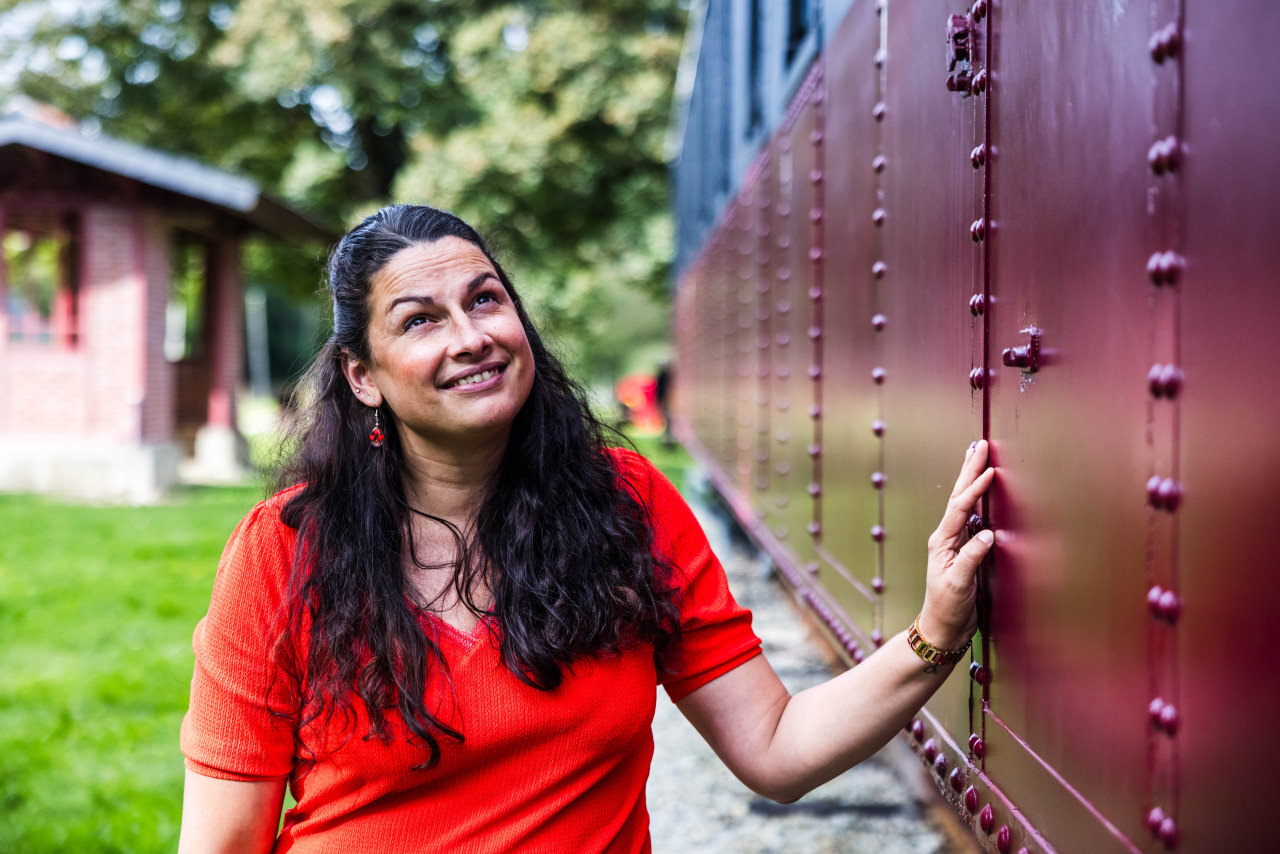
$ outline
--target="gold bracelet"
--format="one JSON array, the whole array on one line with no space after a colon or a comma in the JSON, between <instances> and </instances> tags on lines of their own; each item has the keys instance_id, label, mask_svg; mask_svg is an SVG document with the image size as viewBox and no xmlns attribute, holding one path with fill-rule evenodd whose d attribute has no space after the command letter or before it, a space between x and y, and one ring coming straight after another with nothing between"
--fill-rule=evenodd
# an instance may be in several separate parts
<instances>
[{"instance_id":1,"label":"gold bracelet","mask_svg":"<svg viewBox=\"0 0 1280 854\"><path fill-rule=\"evenodd\" d=\"M970 648L971 641L967 641L963 647L957 650L948 650L937 647L930 643L922 636L919 626L920 616L916 617L908 633L908 639L911 649L923 660L932 666L948 666L957 663Z\"/></svg>"}]
</instances>

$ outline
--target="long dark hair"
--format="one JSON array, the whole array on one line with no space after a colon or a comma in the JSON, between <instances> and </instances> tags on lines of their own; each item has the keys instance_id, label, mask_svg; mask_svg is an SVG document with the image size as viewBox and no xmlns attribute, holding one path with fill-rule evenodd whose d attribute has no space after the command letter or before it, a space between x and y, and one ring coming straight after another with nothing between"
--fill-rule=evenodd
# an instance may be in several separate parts
<instances>
[{"instance_id":1,"label":"long dark hair","mask_svg":"<svg viewBox=\"0 0 1280 854\"><path fill-rule=\"evenodd\" d=\"M278 473L277 486L303 484L282 509L281 519L299 532L275 657L296 705L278 712L297 715L300 753L315 755L300 734L314 722L327 723L335 713L350 723L355 697L366 707L370 736L389 739L386 712L394 709L430 754L423 769L440 761L439 734L462 742L464 733L441 720L424 702L429 680L448 677L437 638L421 623L401 556L413 553L404 463L393 417L380 419L387 441L379 449L370 444L371 411L353 395L340 366L346 354L368 359L369 283L394 255L407 247L451 236L471 242L488 257L515 306L532 350L535 374L530 395L514 421L507 448L468 537L446 522L458 548L454 590L468 609L488 619L504 666L532 689L552 690L560 684L564 667L585 656L616 653L634 643L651 642L659 667L679 632L671 566L657 552L646 502L613 465L604 428L592 414L583 394L544 345L507 276L478 233L454 215L426 206L395 205L378 211L348 233L329 256L328 283L333 309L333 333L312 365L294 452ZM493 595L492 610L484 614L470 595L478 572Z\"/></svg>"}]
</instances>

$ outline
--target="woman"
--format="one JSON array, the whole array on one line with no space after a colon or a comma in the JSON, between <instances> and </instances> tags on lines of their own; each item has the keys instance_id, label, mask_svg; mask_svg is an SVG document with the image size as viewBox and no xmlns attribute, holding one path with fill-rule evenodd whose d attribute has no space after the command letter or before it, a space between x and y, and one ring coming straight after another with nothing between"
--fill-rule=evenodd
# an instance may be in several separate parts
<instances>
[{"instance_id":1,"label":"woman","mask_svg":"<svg viewBox=\"0 0 1280 854\"><path fill-rule=\"evenodd\" d=\"M944 680L975 628L975 571L992 542L988 531L961 546L964 521L993 478L984 442L971 447L942 523L930 542L926 601L910 644L905 632L848 673L791 698L774 674L691 514L672 486L635 453L606 447L599 423L533 329L507 276L475 231L452 215L427 207L393 206L371 216L345 236L329 260L335 331L311 370L315 393L281 492L259 505L238 525L221 560L209 612L195 631L196 670L181 739L187 767L180 851L648 851L644 786L653 749L650 727L659 683L740 780L766 797L789 802L878 750ZM286 783L298 803L278 825Z\"/></svg>"}]
</instances>

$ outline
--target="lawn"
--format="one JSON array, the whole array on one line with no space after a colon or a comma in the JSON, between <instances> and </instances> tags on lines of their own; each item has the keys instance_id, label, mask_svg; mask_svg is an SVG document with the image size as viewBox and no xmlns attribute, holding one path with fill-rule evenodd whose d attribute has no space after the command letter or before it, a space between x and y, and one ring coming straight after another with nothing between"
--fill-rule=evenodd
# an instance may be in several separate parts
<instances>
[{"instance_id":1,"label":"lawn","mask_svg":"<svg viewBox=\"0 0 1280 854\"><path fill-rule=\"evenodd\" d=\"M171 852L177 845L183 771L176 736L187 701L192 664L191 633L206 608L218 556L234 524L260 496L255 488L184 489L167 505L147 508L83 506L24 496L0 496L0 726L0 851L22 854L42 852Z\"/></svg>"},{"instance_id":2,"label":"lawn","mask_svg":"<svg viewBox=\"0 0 1280 854\"><path fill-rule=\"evenodd\" d=\"M29 496L0 495L0 740L0 852L20 854L55 852L170 852L175 849L180 818L183 771L177 733L187 703L192 664L191 633L207 605L218 556L235 523L262 494L256 487L185 489L163 506L137 508L77 505ZM636 445L679 485L690 461L683 451L651 438L635 437Z\"/></svg>"}]
</instances>

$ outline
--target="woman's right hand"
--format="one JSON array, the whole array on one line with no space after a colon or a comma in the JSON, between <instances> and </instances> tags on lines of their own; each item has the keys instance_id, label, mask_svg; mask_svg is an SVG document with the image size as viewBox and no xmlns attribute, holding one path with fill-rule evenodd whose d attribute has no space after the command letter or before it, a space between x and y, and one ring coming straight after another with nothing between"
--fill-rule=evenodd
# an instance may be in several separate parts
<instances>
[{"instance_id":1,"label":"woman's right hand","mask_svg":"<svg viewBox=\"0 0 1280 854\"><path fill-rule=\"evenodd\" d=\"M992 546L994 536L992 531L982 531L965 543L964 536L967 522L975 507L994 479L996 469L987 467L988 443L980 439L969 450L941 521L928 543L928 565L925 598L919 625L920 634L931 644L944 649L961 649L976 630L977 568Z\"/></svg>"}]
</instances>

